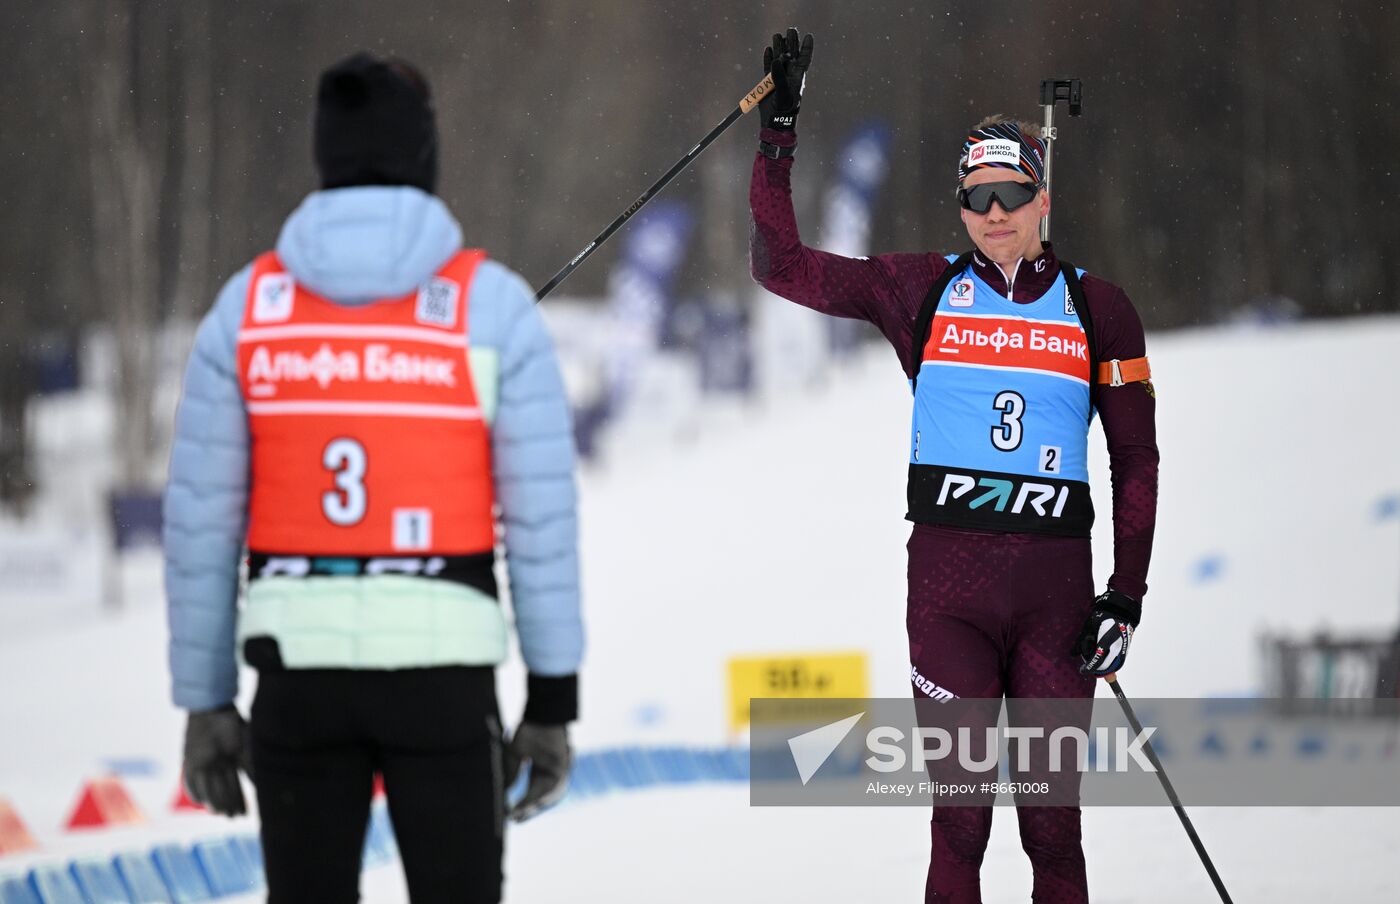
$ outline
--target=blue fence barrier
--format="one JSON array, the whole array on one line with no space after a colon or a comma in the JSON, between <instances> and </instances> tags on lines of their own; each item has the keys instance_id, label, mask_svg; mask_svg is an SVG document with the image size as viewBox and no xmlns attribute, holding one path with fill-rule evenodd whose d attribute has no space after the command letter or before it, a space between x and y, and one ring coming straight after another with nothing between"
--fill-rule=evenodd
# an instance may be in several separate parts
<instances>
[{"instance_id":1,"label":"blue fence barrier","mask_svg":"<svg viewBox=\"0 0 1400 904\"><path fill-rule=\"evenodd\" d=\"M30 882L39 900L44 904L87 904L83 894L73 877L68 866L46 865L34 868L30 874Z\"/></svg>"},{"instance_id":2,"label":"blue fence barrier","mask_svg":"<svg viewBox=\"0 0 1400 904\"><path fill-rule=\"evenodd\" d=\"M40 904L39 895L29 883L29 876L0 876L0 904Z\"/></svg>"},{"instance_id":3,"label":"blue fence barrier","mask_svg":"<svg viewBox=\"0 0 1400 904\"><path fill-rule=\"evenodd\" d=\"M85 857L63 863L36 866L23 875L0 875L0 904L196 904L259 891L265 886L263 856L258 837L253 833L202 840L190 846L173 843L158 845L147 851L121 853L109 860ZM746 781L749 774L748 748L627 747L585 752L575 758L566 802L611 792L704 782ZM367 869L397 859L398 849L386 806L374 806L367 827L363 864Z\"/></svg>"},{"instance_id":4,"label":"blue fence barrier","mask_svg":"<svg viewBox=\"0 0 1400 904\"><path fill-rule=\"evenodd\" d=\"M129 894L117 873L112 862L108 860L89 859L73 862L70 867L70 872L86 904L130 904Z\"/></svg>"},{"instance_id":5,"label":"blue fence barrier","mask_svg":"<svg viewBox=\"0 0 1400 904\"><path fill-rule=\"evenodd\" d=\"M246 864L256 888L265 887L265 872L263 856L259 837L255 835L237 836L234 841Z\"/></svg>"},{"instance_id":6,"label":"blue fence barrier","mask_svg":"<svg viewBox=\"0 0 1400 904\"><path fill-rule=\"evenodd\" d=\"M153 866L168 890L174 904L201 904L215 899L209 884L191 850L175 844L157 846L151 853Z\"/></svg>"},{"instance_id":7,"label":"blue fence barrier","mask_svg":"<svg viewBox=\"0 0 1400 904\"><path fill-rule=\"evenodd\" d=\"M113 861L113 865L124 886L132 904L174 904L174 899L156 869L152 854L144 854L130 852L117 855Z\"/></svg>"},{"instance_id":8,"label":"blue fence barrier","mask_svg":"<svg viewBox=\"0 0 1400 904\"><path fill-rule=\"evenodd\" d=\"M397 856L397 852L386 808L377 807L372 811L367 827L362 859L363 868L372 868L389 862Z\"/></svg>"},{"instance_id":9,"label":"blue fence barrier","mask_svg":"<svg viewBox=\"0 0 1400 904\"><path fill-rule=\"evenodd\" d=\"M566 801L582 799L614 791L629 791L661 786L683 785L700 782L724 782L747 781L749 774L748 748L621 747L588 752L575 756ZM518 797L526 785L523 776L511 790L511 797Z\"/></svg>"},{"instance_id":10,"label":"blue fence barrier","mask_svg":"<svg viewBox=\"0 0 1400 904\"><path fill-rule=\"evenodd\" d=\"M0 904L42 904L27 877L12 876L7 878L0 878Z\"/></svg>"},{"instance_id":11,"label":"blue fence barrier","mask_svg":"<svg viewBox=\"0 0 1400 904\"><path fill-rule=\"evenodd\" d=\"M246 894L257 890L252 874L242 854L233 839L226 838L197 842L193 848L194 857L201 867L215 898Z\"/></svg>"}]
</instances>

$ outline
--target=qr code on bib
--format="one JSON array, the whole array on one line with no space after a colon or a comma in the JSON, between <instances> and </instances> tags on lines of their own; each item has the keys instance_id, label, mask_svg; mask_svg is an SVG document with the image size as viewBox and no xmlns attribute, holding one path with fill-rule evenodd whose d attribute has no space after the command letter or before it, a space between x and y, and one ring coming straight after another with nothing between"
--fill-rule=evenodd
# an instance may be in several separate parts
<instances>
[{"instance_id":1,"label":"qr code on bib","mask_svg":"<svg viewBox=\"0 0 1400 904\"><path fill-rule=\"evenodd\" d=\"M458 282L440 277L435 277L421 287L417 297L416 312L416 320L421 323L449 327L455 326L457 316L457 308L460 290Z\"/></svg>"}]
</instances>

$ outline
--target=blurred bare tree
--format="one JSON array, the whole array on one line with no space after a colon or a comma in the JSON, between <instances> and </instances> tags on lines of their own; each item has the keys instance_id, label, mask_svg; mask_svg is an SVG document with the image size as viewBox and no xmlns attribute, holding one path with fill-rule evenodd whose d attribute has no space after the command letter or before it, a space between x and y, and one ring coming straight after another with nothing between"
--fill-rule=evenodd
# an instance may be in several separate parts
<instances>
[{"instance_id":1,"label":"blurred bare tree","mask_svg":"<svg viewBox=\"0 0 1400 904\"><path fill-rule=\"evenodd\" d=\"M213 241L211 202L213 197L215 104L216 98L213 79L213 10L205 3L180 3L172 26L175 40L168 113L175 135L171 136L172 165L167 167L162 191L177 214L161 223L161 250L164 292L171 300L171 313L178 318L192 319L202 315L210 300Z\"/></svg>"},{"instance_id":2,"label":"blurred bare tree","mask_svg":"<svg viewBox=\"0 0 1400 904\"><path fill-rule=\"evenodd\" d=\"M152 399L157 375L156 340L162 312L159 292L161 183L169 155L167 136L169 75L167 71L168 8L149 3L102 0L90 5L98 13L91 34L88 92L90 137L89 176L91 181L94 283L108 302L106 313L115 337L116 440L120 480L125 488L141 487L150 481L147 473L154 450Z\"/></svg>"},{"instance_id":3,"label":"blurred bare tree","mask_svg":"<svg viewBox=\"0 0 1400 904\"><path fill-rule=\"evenodd\" d=\"M148 480L156 326L171 319L191 321L207 309L220 282L274 241L284 215L316 184L310 157L310 119L317 72L359 47L403 56L421 65L434 84L443 146L441 193L463 221L467 236L540 284L715 122L759 76L761 48L773 31L794 23L817 34L818 49L804 105L796 179L810 189L835 170L829 156L860 121L884 117L894 136L891 175L874 224L874 250L958 249L966 243L951 196L956 151L964 129L991 111L1033 116L1040 77L1072 74L1085 80L1085 115L1063 123L1056 165L1055 242L1066 256L1126 286L1153 329L1219 321L1265 297L1289 296L1310 316L1335 316L1400 308L1400 259L1381 250L1382 238L1400 231L1392 174L1398 138L1400 6L1372 0L1301 6L1197 0L1130 6L1095 0L1074 5L974 6L943 0L856 5L822 0L767 5L691 0L656 7L557 0L463 5L445 0L214 4L209 0L54 0L46 5L6 4L0 12L0 71L5 87L0 149L14 176L1 209L0 351L0 498L12 499L26 487L24 401L35 388L26 354L35 334L106 328L116 337L122 480L136 486ZM703 219L681 294L722 292L746 298L745 195L755 123L741 124L668 192L691 200ZM602 292L611 253L606 249L565 286L572 295Z\"/></svg>"}]
</instances>

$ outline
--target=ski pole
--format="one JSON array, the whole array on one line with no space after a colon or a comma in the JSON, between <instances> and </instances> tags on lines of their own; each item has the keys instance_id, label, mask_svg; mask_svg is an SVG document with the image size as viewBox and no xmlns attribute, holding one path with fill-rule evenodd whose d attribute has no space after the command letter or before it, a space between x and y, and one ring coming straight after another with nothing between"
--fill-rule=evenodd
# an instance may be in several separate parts
<instances>
[{"instance_id":1,"label":"ski pole","mask_svg":"<svg viewBox=\"0 0 1400 904\"><path fill-rule=\"evenodd\" d=\"M1080 116L1082 109L1082 91L1081 80L1073 78L1059 79L1042 79L1040 93L1040 100L1044 113L1042 136L1046 146L1044 163L1045 189L1049 194L1051 178L1051 160L1053 143L1057 136L1056 129L1053 123L1054 109L1060 101L1066 102L1070 116ZM1040 237L1042 241L1048 241L1050 220L1048 212L1040 224Z\"/></svg>"},{"instance_id":2,"label":"ski pole","mask_svg":"<svg viewBox=\"0 0 1400 904\"><path fill-rule=\"evenodd\" d=\"M770 72L747 94L741 99L736 107L715 127L591 241L541 288L536 292L536 302L542 300L613 234L707 148L716 139L738 119L758 105L759 101L774 89L773 77Z\"/></svg>"},{"instance_id":3,"label":"ski pole","mask_svg":"<svg viewBox=\"0 0 1400 904\"><path fill-rule=\"evenodd\" d=\"M1233 903L1218 873L1172 785L1149 740L1144 738L1143 747L1171 803L1182 823L1195 849L1203 863L1222 901L1226 904ZM1119 702L1130 724L1139 737L1143 736L1143 729L1116 677L1116 673L1110 673L1105 678Z\"/></svg>"}]
</instances>

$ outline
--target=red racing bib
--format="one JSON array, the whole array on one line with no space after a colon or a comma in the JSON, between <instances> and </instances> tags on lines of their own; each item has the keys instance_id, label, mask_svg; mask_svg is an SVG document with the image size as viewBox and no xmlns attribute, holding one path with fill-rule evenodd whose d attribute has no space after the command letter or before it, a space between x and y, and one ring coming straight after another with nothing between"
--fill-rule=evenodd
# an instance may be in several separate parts
<instances>
[{"instance_id":1,"label":"red racing bib","mask_svg":"<svg viewBox=\"0 0 1400 904\"><path fill-rule=\"evenodd\" d=\"M297 285L274 252L256 259L237 345L240 381L251 433L251 484L247 540L250 551L324 556L465 555L492 551L495 542L494 503L489 434L471 376L468 351L468 301L474 273L486 254L478 249L459 252L415 293L356 306L338 305Z\"/></svg>"}]
</instances>

